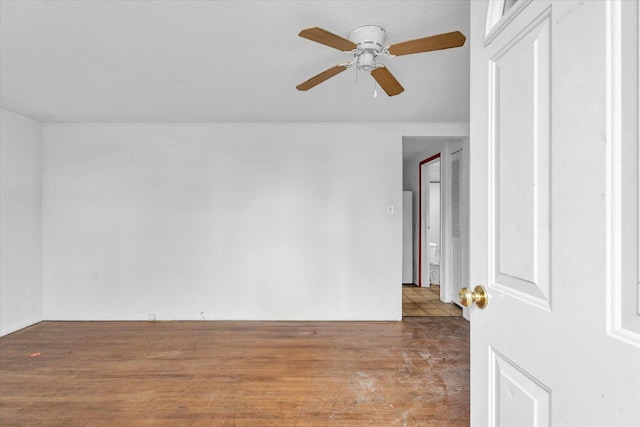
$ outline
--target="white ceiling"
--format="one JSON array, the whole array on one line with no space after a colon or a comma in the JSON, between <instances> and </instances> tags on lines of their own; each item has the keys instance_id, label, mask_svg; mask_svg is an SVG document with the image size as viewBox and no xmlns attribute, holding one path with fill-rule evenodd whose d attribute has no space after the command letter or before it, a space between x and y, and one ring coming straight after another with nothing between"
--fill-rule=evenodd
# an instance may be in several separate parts
<instances>
[{"instance_id":1,"label":"white ceiling","mask_svg":"<svg viewBox=\"0 0 640 427\"><path fill-rule=\"evenodd\" d=\"M23 1L1 0L0 5L0 103L4 108L47 122L313 122L466 122L469 118L469 40L462 48L382 59L405 88L405 93L389 98L379 89L378 98L373 98L374 79L367 75L352 68L307 92L298 92L295 86L327 68L350 59L350 55L296 36L301 29L318 26L343 36L360 25L371 24L382 26L387 32L387 44L457 30L469 36L469 0L378 1Z\"/></svg>"}]
</instances>

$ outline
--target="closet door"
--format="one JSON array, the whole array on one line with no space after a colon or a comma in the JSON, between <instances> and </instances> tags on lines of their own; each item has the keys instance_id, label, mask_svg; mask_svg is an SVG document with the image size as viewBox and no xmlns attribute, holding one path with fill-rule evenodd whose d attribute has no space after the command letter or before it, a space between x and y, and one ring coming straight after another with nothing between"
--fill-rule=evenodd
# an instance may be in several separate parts
<instances>
[{"instance_id":1,"label":"closet door","mask_svg":"<svg viewBox=\"0 0 640 427\"><path fill-rule=\"evenodd\" d=\"M464 221L465 219L463 202L464 198L462 173L463 169L463 164L462 149L452 154L450 158L450 181L451 217L450 221L451 231L451 284L450 288L453 301L459 304L457 296L460 290L464 285L463 280L464 264L466 261L463 254L464 242Z\"/></svg>"}]
</instances>

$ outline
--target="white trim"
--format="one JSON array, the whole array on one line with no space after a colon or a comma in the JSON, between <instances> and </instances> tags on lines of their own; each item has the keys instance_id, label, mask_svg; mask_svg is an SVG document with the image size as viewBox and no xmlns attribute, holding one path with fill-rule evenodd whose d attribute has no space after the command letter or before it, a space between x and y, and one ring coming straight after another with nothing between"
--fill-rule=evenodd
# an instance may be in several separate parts
<instances>
[{"instance_id":1,"label":"white trim","mask_svg":"<svg viewBox=\"0 0 640 427\"><path fill-rule=\"evenodd\" d=\"M502 31L511 22L521 13L532 0L519 0L503 15L505 0L493 0L489 3L485 34L485 46L490 44Z\"/></svg>"},{"instance_id":2,"label":"white trim","mask_svg":"<svg viewBox=\"0 0 640 427\"><path fill-rule=\"evenodd\" d=\"M429 162L419 165L420 169L418 176L423 178L423 182L419 183L419 187L423 190L419 197L419 201L421 204L420 210L422 213L421 223L423 228L418 232L422 234L420 253L423 259L418 261L422 270L418 277L422 279L418 285L425 288L431 286L430 279L430 264L434 261L429 258L429 244L431 240L429 228L430 218L430 166L437 161L441 166L441 178L442 176L442 161L443 152L439 151L440 157ZM441 186L441 205L440 210L441 212L440 225L442 229L442 183ZM442 254L442 231L440 235L441 245L440 250ZM442 288L442 275L441 277L441 290Z\"/></svg>"},{"instance_id":3,"label":"white trim","mask_svg":"<svg viewBox=\"0 0 640 427\"><path fill-rule=\"evenodd\" d=\"M607 104L606 115L607 137L606 206L607 223L606 254L606 290L607 334L628 344L640 347L640 335L636 332L626 329L622 326L622 8L620 0L613 0L607 3Z\"/></svg>"}]
</instances>

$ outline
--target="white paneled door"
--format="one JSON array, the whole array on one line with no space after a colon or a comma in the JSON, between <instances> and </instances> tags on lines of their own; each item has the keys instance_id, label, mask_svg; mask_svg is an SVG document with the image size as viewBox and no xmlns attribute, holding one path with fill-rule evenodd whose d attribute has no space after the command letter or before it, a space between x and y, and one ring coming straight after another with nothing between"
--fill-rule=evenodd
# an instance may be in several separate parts
<instances>
[{"instance_id":1,"label":"white paneled door","mask_svg":"<svg viewBox=\"0 0 640 427\"><path fill-rule=\"evenodd\" d=\"M466 209L464 197L463 161L462 150L453 153L450 157L450 180L451 200L450 204L451 208L450 224L451 230L450 238L451 246L451 276L450 293L454 298L464 285L463 281L464 273L464 233L465 231L464 222L466 218L465 213Z\"/></svg>"},{"instance_id":2,"label":"white paneled door","mask_svg":"<svg viewBox=\"0 0 640 427\"><path fill-rule=\"evenodd\" d=\"M635 426L640 425L640 338L638 176L638 1L616 1L480 0L471 2L471 24L470 263L470 289L482 284L489 294L486 308L471 305L471 418L473 426Z\"/></svg>"}]
</instances>

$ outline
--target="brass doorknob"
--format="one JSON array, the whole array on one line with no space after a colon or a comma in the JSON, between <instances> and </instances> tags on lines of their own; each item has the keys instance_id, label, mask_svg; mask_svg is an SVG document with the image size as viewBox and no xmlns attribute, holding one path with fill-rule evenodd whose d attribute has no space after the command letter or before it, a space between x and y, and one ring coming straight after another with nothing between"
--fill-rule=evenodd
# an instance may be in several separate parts
<instances>
[{"instance_id":1,"label":"brass doorknob","mask_svg":"<svg viewBox=\"0 0 640 427\"><path fill-rule=\"evenodd\" d=\"M475 287L473 292L466 287L461 289L459 293L459 298L460 302L463 306L468 307L474 302L475 302L478 308L483 309L487 306L488 302L488 295L485 288L481 284Z\"/></svg>"}]
</instances>

